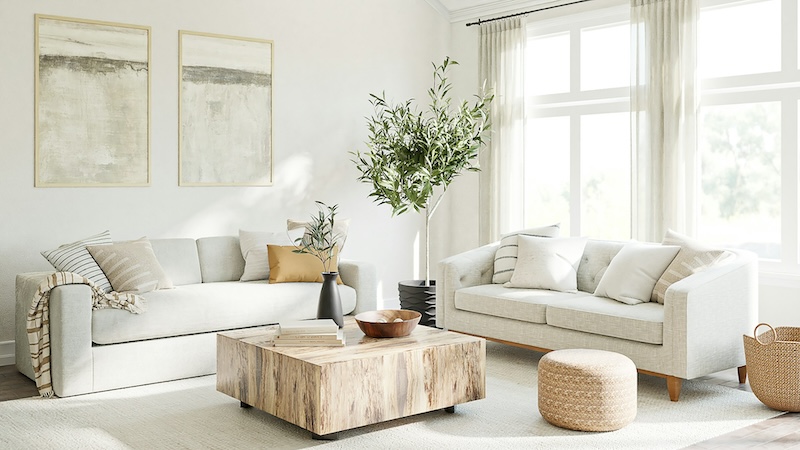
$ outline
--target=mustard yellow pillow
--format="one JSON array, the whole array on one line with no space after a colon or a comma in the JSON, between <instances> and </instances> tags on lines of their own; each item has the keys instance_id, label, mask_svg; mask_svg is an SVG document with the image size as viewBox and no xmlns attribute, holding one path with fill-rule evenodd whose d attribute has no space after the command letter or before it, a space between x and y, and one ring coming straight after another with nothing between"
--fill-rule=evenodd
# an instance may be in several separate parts
<instances>
[{"instance_id":1,"label":"mustard yellow pillow","mask_svg":"<svg viewBox=\"0 0 800 450\"><path fill-rule=\"evenodd\" d=\"M296 282L323 282L322 273L324 270L321 260L310 254L293 253L296 247L292 246L284 246L268 244L269 276L269 283ZM331 271L338 271L338 247L334 249L334 255L331 262ZM341 279L337 277L337 283L342 284Z\"/></svg>"}]
</instances>

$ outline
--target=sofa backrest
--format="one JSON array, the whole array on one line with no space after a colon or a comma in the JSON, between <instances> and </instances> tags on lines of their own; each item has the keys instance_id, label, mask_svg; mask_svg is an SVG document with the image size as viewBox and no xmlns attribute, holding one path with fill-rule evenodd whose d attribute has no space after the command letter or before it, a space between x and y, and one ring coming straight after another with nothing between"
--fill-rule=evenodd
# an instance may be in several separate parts
<instances>
[{"instance_id":1,"label":"sofa backrest","mask_svg":"<svg viewBox=\"0 0 800 450\"><path fill-rule=\"evenodd\" d=\"M197 247L194 239L188 238L172 238L170 239L150 239L156 258L172 282L176 286L199 283L202 281L199 261Z\"/></svg>"},{"instance_id":2,"label":"sofa backrest","mask_svg":"<svg viewBox=\"0 0 800 450\"><path fill-rule=\"evenodd\" d=\"M577 287L579 291L590 293L594 293L596 287L609 265L614 256L618 253L625 243L624 242L601 240L590 240L587 241L577 272Z\"/></svg>"},{"instance_id":3,"label":"sofa backrest","mask_svg":"<svg viewBox=\"0 0 800 450\"><path fill-rule=\"evenodd\" d=\"M238 236L219 236L196 239L188 238L150 239L150 241L157 259L171 281L176 286L205 282L238 281L244 270L244 260L241 254Z\"/></svg>"},{"instance_id":4,"label":"sofa backrest","mask_svg":"<svg viewBox=\"0 0 800 450\"><path fill-rule=\"evenodd\" d=\"M199 256L201 274L203 283L226 281L239 281L244 271L245 262L242 256L239 240L239 238L234 236L203 237L197 240L197 248Z\"/></svg>"}]
</instances>

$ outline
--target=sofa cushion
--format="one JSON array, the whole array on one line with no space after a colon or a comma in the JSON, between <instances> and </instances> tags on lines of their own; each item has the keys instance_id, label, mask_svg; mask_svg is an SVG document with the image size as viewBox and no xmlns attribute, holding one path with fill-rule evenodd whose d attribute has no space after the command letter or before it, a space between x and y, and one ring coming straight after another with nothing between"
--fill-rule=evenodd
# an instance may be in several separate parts
<instances>
[{"instance_id":1,"label":"sofa cushion","mask_svg":"<svg viewBox=\"0 0 800 450\"><path fill-rule=\"evenodd\" d=\"M627 304L634 304L649 302L656 282L680 250L679 246L672 246L632 242L625 245L613 259L598 285L594 295L608 297Z\"/></svg>"},{"instance_id":2,"label":"sofa cushion","mask_svg":"<svg viewBox=\"0 0 800 450\"><path fill-rule=\"evenodd\" d=\"M92 311L92 341L97 344L109 344L240 328L275 323L276 318L283 320L299 320L315 318L320 290L320 283L287 283L270 285L266 281L246 282L231 282L207 283L181 286L171 290L154 291L145 295L147 312L137 315L117 309L105 309ZM353 288L343 285L339 289L344 314L352 313L356 304L356 294Z\"/></svg>"},{"instance_id":3,"label":"sofa cushion","mask_svg":"<svg viewBox=\"0 0 800 450\"><path fill-rule=\"evenodd\" d=\"M235 281L241 279L245 266L245 262L241 254L239 239L234 236L219 236L217 237L211 237L201 238L197 240L197 248L200 261L200 268L203 282L206 283L226 281Z\"/></svg>"},{"instance_id":4,"label":"sofa cushion","mask_svg":"<svg viewBox=\"0 0 800 450\"><path fill-rule=\"evenodd\" d=\"M546 311L547 305L578 297L590 295L585 293L569 293L546 290L509 288L496 284L489 284L458 289L455 294L455 307L461 310L523 321L542 324L546 324Z\"/></svg>"},{"instance_id":5,"label":"sofa cushion","mask_svg":"<svg viewBox=\"0 0 800 450\"><path fill-rule=\"evenodd\" d=\"M591 293L595 292L597 286L611 261L624 245L623 242L592 240L588 240L585 246L577 274L577 282L578 290L584 292Z\"/></svg>"},{"instance_id":6,"label":"sofa cushion","mask_svg":"<svg viewBox=\"0 0 800 450\"><path fill-rule=\"evenodd\" d=\"M190 238L175 238L173 239L151 239L150 242L154 253L158 261L166 274L175 286L199 283L202 281L197 247L195 240Z\"/></svg>"},{"instance_id":7,"label":"sofa cushion","mask_svg":"<svg viewBox=\"0 0 800 450\"><path fill-rule=\"evenodd\" d=\"M628 305L605 297L587 296L581 296L567 299L549 304L546 311L547 324L552 326L590 333L652 344L663 344L663 333L664 305L650 302L633 305Z\"/></svg>"},{"instance_id":8,"label":"sofa cushion","mask_svg":"<svg viewBox=\"0 0 800 450\"><path fill-rule=\"evenodd\" d=\"M518 256L516 266L510 281L504 286L519 288L547 289L565 292L577 292L577 280L576 273L587 239L574 237L562 238L548 238L520 235L518 239Z\"/></svg>"}]
</instances>

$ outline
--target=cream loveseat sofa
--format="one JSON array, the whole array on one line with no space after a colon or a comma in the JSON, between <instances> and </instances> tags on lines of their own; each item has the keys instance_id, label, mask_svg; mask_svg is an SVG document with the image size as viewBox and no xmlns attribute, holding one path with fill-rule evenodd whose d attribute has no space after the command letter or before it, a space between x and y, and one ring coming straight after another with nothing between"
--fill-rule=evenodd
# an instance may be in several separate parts
<instances>
[{"instance_id":1,"label":"cream loveseat sofa","mask_svg":"<svg viewBox=\"0 0 800 450\"><path fill-rule=\"evenodd\" d=\"M495 243L444 259L438 266L436 315L438 327L484 337L491 340L532 348L539 351L573 348L597 349L618 352L632 359L640 373L665 377L671 401L678 401L682 379L690 379L738 366L740 382L744 382L746 374L742 335L751 332L757 321L757 257L746 251L728 250L725 259L700 272L692 274L667 287L662 304L650 301L632 305L593 294L612 260L624 246L623 242L587 240L577 268L577 292L513 288L492 282L495 256L501 244Z\"/></svg>"},{"instance_id":2,"label":"cream loveseat sofa","mask_svg":"<svg viewBox=\"0 0 800 450\"><path fill-rule=\"evenodd\" d=\"M195 239L150 239L157 260L176 288L151 291L144 294L146 313L134 314L118 309L92 310L89 285L66 285L53 288L50 299L51 378L55 394L61 397L216 373L216 332L276 323L280 321L315 318L320 289L320 283L297 282L270 284L266 281L239 281L245 268L238 237L226 236ZM343 260L338 267L343 284L339 286L343 313L357 313L376 309L377 283L375 267L370 263ZM26 332L26 314L39 283L51 272L19 273L16 283L16 367L26 376L34 378Z\"/></svg>"}]
</instances>

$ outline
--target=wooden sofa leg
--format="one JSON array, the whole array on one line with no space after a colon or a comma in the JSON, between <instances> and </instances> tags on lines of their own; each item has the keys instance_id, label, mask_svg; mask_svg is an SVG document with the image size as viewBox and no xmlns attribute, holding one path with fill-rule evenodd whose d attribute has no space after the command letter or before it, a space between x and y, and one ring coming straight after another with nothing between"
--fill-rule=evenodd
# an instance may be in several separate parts
<instances>
[{"instance_id":1,"label":"wooden sofa leg","mask_svg":"<svg viewBox=\"0 0 800 450\"><path fill-rule=\"evenodd\" d=\"M680 393L682 385L682 379L677 377L671 376L666 376L667 386L668 391L669 395L671 401L676 402L679 400Z\"/></svg>"},{"instance_id":2,"label":"wooden sofa leg","mask_svg":"<svg viewBox=\"0 0 800 450\"><path fill-rule=\"evenodd\" d=\"M740 384L744 384L746 382L747 378L747 367L745 366L741 366L739 367L738 368L738 380Z\"/></svg>"}]
</instances>

